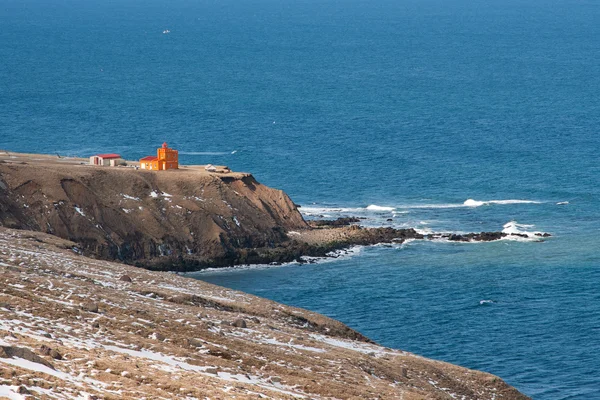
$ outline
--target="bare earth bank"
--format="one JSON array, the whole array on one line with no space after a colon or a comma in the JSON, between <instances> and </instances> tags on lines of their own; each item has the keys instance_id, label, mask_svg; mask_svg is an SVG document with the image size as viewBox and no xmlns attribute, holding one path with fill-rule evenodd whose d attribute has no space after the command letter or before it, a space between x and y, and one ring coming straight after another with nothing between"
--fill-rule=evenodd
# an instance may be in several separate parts
<instances>
[{"instance_id":1,"label":"bare earth bank","mask_svg":"<svg viewBox=\"0 0 600 400\"><path fill-rule=\"evenodd\" d=\"M527 398L495 376L379 346L341 323L312 312L286 306L253 296L164 272L154 272L108 261L93 260L73 252L74 243L47 234L0 228L0 398L55 399L175 399L337 398L342 399L523 399Z\"/></svg>"}]
</instances>

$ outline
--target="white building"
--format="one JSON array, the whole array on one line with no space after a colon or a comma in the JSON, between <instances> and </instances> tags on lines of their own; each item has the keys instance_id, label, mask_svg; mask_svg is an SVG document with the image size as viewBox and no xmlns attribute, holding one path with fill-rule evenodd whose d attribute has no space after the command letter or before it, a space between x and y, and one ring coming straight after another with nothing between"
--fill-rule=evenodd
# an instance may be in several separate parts
<instances>
[{"instance_id":1,"label":"white building","mask_svg":"<svg viewBox=\"0 0 600 400\"><path fill-rule=\"evenodd\" d=\"M124 165L125 163L124 159L118 154L98 154L90 157L90 165L111 166Z\"/></svg>"}]
</instances>

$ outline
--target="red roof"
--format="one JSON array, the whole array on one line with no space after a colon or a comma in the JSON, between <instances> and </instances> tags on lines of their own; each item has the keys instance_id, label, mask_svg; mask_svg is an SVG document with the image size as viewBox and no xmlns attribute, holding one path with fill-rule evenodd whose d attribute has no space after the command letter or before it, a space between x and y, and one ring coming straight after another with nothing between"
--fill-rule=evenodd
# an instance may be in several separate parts
<instances>
[{"instance_id":1,"label":"red roof","mask_svg":"<svg viewBox=\"0 0 600 400\"><path fill-rule=\"evenodd\" d=\"M140 161L153 161L158 159L158 157L154 156L147 156L145 157L140 159Z\"/></svg>"},{"instance_id":2,"label":"red roof","mask_svg":"<svg viewBox=\"0 0 600 400\"><path fill-rule=\"evenodd\" d=\"M113 159L120 158L122 157L118 154L113 153L109 154L98 154L95 156L105 159Z\"/></svg>"}]
</instances>

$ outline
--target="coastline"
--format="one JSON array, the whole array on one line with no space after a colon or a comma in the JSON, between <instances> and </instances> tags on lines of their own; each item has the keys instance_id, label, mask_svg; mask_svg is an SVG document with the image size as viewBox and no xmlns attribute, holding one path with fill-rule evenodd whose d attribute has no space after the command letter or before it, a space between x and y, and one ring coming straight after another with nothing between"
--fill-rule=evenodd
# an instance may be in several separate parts
<instances>
[{"instance_id":1,"label":"coastline","mask_svg":"<svg viewBox=\"0 0 600 400\"><path fill-rule=\"evenodd\" d=\"M239 383L235 397L242 398L250 392L277 393L283 398L344 396L364 398L376 393L415 399L431 396L460 395L466 399L494 398L501 391L508 399L528 398L493 376L385 348L339 322L308 311L291 308L164 271L186 272L243 265L301 263L334 258L352 248L417 240L439 240L473 242L500 240L512 235L501 231L465 234L439 233L425 235L411 228L361 227L359 218L305 221L294 202L283 192L261 185L250 173L211 173L197 167L163 173L124 168L94 167L69 159L25 155L19 162L0 162L0 235L6 249L0 265L5 271L5 290L0 295L0 313L20 312L16 320L28 330L0 343L3 353L27 356L30 362L73 368L70 359L75 356L96 360L87 368L87 381L50 372L28 363L1 360L16 371L33 368L35 379L62 378L49 385L71 391L94 380L114 380L117 370L119 383L102 392L100 384L85 386L87 391L99 391L108 399L113 390L136 390L130 379L150 385L144 393L154 395L157 390L177 390L150 370L156 362L166 364L160 368L179 373L187 386L183 392L193 394L192 382L202 380L202 388L217 387L222 380ZM281 369L265 375L262 360L274 347L291 351L287 363L310 369L306 378L314 383L314 353L327 353L347 360L357 357L358 374L376 372L389 381L372 393L356 376L324 392L323 387L302 380L297 369L291 376ZM32 322L49 330L61 318L46 308L58 305L64 309L58 314L92 313L82 318L92 326L71 324L69 332L50 334L51 347L33 331ZM37 382L4 378L4 385L19 390L35 390ZM135 302L136 318L123 325L114 325L132 306ZM45 359L20 350L23 343L52 359ZM107 368L116 353L128 356L115 367ZM40 287L48 301L40 299L29 284ZM263 348L241 355L250 342ZM83 354L78 346L84 342L94 354ZM443 389L434 384L442 374L445 378ZM72 300L68 290L78 293L78 304ZM200 335L204 340L194 343L188 338ZM32 275L28 280L19 279L23 271ZM175 313L167 318L160 317L167 309ZM249 365L238 372L240 359ZM462 382L465 374L474 377L470 382ZM173 320L179 323L176 334L172 329ZM3 330L15 331L13 326L2 325ZM191 325L193 332L178 335ZM109 342L100 342L97 336L108 337ZM323 347L333 345L343 353ZM143 369L144 378L132 370ZM334 382L339 377L319 378ZM46 304L32 309L30 303ZM244 343L228 341L233 336ZM277 350L272 357L282 357Z\"/></svg>"},{"instance_id":2,"label":"coastline","mask_svg":"<svg viewBox=\"0 0 600 400\"><path fill-rule=\"evenodd\" d=\"M360 219L352 217L333 220L305 221L296 204L282 191L263 186L249 173L234 172L222 173L206 171L202 166L184 166L178 170L153 172L127 167L89 166L84 159L45 155L9 153L0 155L0 226L44 232L75 242L82 254L107 260L115 260L151 270L189 272L237 265L306 262L305 258L330 257L330 253L352 247L391 243L401 243L407 240L444 240L456 242L483 242L507 239L542 240L550 235L546 233L525 234L516 232L442 233L423 234L411 228L397 229L386 227L360 227Z\"/></svg>"}]
</instances>

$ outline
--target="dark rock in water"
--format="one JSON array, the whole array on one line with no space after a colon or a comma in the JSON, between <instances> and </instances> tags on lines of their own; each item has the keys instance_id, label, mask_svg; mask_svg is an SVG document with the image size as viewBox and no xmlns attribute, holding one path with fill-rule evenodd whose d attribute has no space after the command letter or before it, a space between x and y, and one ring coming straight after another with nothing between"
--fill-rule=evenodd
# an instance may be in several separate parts
<instances>
[{"instance_id":1,"label":"dark rock in water","mask_svg":"<svg viewBox=\"0 0 600 400\"><path fill-rule=\"evenodd\" d=\"M391 222L394 220L392 218L388 218L387 220L386 218L386 221Z\"/></svg>"},{"instance_id":2,"label":"dark rock in water","mask_svg":"<svg viewBox=\"0 0 600 400\"><path fill-rule=\"evenodd\" d=\"M120 277L120 281L127 282L132 282L132 278L128 275L123 275Z\"/></svg>"},{"instance_id":3,"label":"dark rock in water","mask_svg":"<svg viewBox=\"0 0 600 400\"><path fill-rule=\"evenodd\" d=\"M334 227L347 226L353 223L361 222L358 218L354 217L341 217L335 220L315 220L310 222L310 224L316 227L321 227L325 226Z\"/></svg>"},{"instance_id":4,"label":"dark rock in water","mask_svg":"<svg viewBox=\"0 0 600 400\"><path fill-rule=\"evenodd\" d=\"M551 234L547 233L535 233L535 236L542 237L551 237Z\"/></svg>"},{"instance_id":5,"label":"dark rock in water","mask_svg":"<svg viewBox=\"0 0 600 400\"><path fill-rule=\"evenodd\" d=\"M247 328L247 324L244 319L236 319L235 321L231 323L232 326L240 328Z\"/></svg>"},{"instance_id":6,"label":"dark rock in water","mask_svg":"<svg viewBox=\"0 0 600 400\"><path fill-rule=\"evenodd\" d=\"M527 238L530 237L526 234L512 233L509 235L514 236L525 238Z\"/></svg>"},{"instance_id":7,"label":"dark rock in water","mask_svg":"<svg viewBox=\"0 0 600 400\"><path fill-rule=\"evenodd\" d=\"M449 241L458 241L462 242L477 241L493 241L498 240L508 235L502 232L482 232L480 233L471 233L463 235L459 234L450 234L447 236L442 234L442 237L447 237Z\"/></svg>"},{"instance_id":8,"label":"dark rock in water","mask_svg":"<svg viewBox=\"0 0 600 400\"><path fill-rule=\"evenodd\" d=\"M501 238L506 236L506 234L502 232L481 232L479 235L475 234L473 238L474 240L483 241L492 241L501 239Z\"/></svg>"},{"instance_id":9,"label":"dark rock in water","mask_svg":"<svg viewBox=\"0 0 600 400\"><path fill-rule=\"evenodd\" d=\"M448 238L449 241L455 241L468 242L469 240L469 238L459 234L451 234Z\"/></svg>"}]
</instances>

